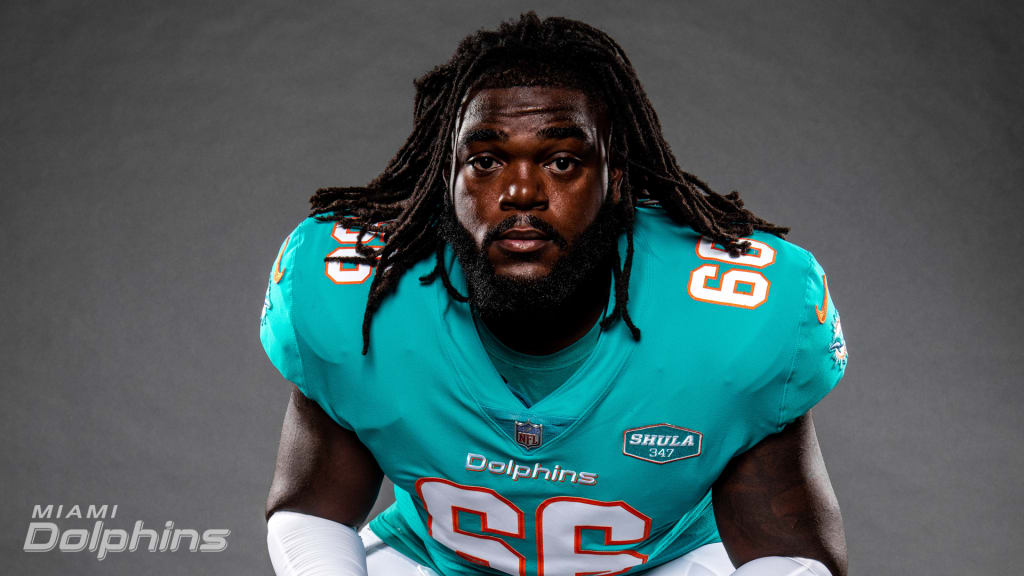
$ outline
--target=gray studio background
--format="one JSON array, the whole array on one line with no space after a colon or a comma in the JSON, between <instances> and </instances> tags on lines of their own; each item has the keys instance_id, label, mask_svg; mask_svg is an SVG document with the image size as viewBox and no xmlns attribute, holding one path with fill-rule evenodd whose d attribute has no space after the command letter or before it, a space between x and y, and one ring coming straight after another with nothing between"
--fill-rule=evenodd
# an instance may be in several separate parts
<instances>
[{"instance_id":1,"label":"gray studio background","mask_svg":"<svg viewBox=\"0 0 1024 576\"><path fill-rule=\"evenodd\" d=\"M814 252L828 271L833 297L842 314L852 357L844 382L815 412L818 433L845 519L853 574L992 575L1014 573L1024 535L1021 321L1024 116L1024 10L1014 2L777 2L411 3L15 2L0 6L0 363L2 367L0 553L8 574L270 574L262 512L289 387L266 361L258 342L258 321L268 272L284 235L306 214L306 198L319 186L364 183L375 176L409 133L414 77L448 58L461 36L530 8L583 19L610 32L631 56L681 164L725 193L737 188L757 214L794 227L790 239ZM118 504L118 515L106 527L130 528L136 519L150 527L229 528L228 549L219 553L120 553L99 562L91 552L30 554L21 550L34 504ZM92 525L68 520L61 528Z\"/></svg>"}]
</instances>

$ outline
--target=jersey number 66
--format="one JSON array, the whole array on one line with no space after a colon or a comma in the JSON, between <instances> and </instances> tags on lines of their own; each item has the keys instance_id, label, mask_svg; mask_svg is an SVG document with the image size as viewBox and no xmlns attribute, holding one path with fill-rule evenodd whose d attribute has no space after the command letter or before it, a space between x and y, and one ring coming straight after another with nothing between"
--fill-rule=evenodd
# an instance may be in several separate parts
<instances>
[{"instance_id":1,"label":"jersey number 66","mask_svg":"<svg viewBox=\"0 0 1024 576\"><path fill-rule=\"evenodd\" d=\"M688 293L693 299L704 302L750 309L756 308L767 300L771 282L759 271L739 268L728 268L719 278L719 264L703 264L691 272L688 285ZM766 243L747 238L743 239L751 244L746 253L733 258L728 252L703 236L697 244L697 256L704 260L715 261L748 268L762 269L774 263L777 252ZM718 287L709 286L709 283L717 280Z\"/></svg>"},{"instance_id":2,"label":"jersey number 66","mask_svg":"<svg viewBox=\"0 0 1024 576\"><path fill-rule=\"evenodd\" d=\"M642 541L650 535L651 519L623 502L604 502L574 497L553 497L542 502L535 511L537 574L547 576L574 576L582 573L609 576L622 573L647 561L647 556L632 550L582 550L582 532L586 530L603 531L603 543L608 546L629 544ZM432 537L464 559L508 574L526 576L526 558L512 547L504 538L525 539L524 512L493 489L462 485L440 478L422 478L416 482L416 489L429 515L428 528ZM460 513L479 516L482 535L469 532L459 526Z\"/></svg>"}]
</instances>

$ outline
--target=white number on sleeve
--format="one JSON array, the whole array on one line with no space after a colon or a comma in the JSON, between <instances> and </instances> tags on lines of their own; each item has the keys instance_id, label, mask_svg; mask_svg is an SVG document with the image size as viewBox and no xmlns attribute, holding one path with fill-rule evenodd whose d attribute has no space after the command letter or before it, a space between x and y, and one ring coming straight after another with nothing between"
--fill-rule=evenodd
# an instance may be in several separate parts
<instances>
[{"instance_id":1,"label":"white number on sleeve","mask_svg":"<svg viewBox=\"0 0 1024 576\"><path fill-rule=\"evenodd\" d=\"M761 273L754 271L731 269L722 274L718 288L712 288L707 285L710 280L715 280L718 275L719 269L718 265L705 264L692 271L690 277L688 289L691 297L700 301L746 308L755 308L767 301L770 283Z\"/></svg>"},{"instance_id":2,"label":"white number on sleeve","mask_svg":"<svg viewBox=\"0 0 1024 576\"><path fill-rule=\"evenodd\" d=\"M698 258L744 267L742 268L727 268L719 277L719 264L703 264L691 271L687 288L689 295L698 301L750 309L756 308L766 301L769 295L770 281L760 272L743 268L766 268L773 264L776 258L776 251L766 243L746 238L750 245L745 254L734 257L709 239L702 237L697 244L696 251ZM717 287L709 286L709 283L717 281Z\"/></svg>"},{"instance_id":3,"label":"white number on sleeve","mask_svg":"<svg viewBox=\"0 0 1024 576\"><path fill-rule=\"evenodd\" d=\"M373 273L373 266L361 263L346 263L328 260L325 264L325 274L336 284L359 284L365 282ZM356 247L359 231L344 227L339 221L333 226L331 237L342 245L329 253L326 258L351 257L361 256L356 252ZM367 233L362 241L368 242L376 236L372 233Z\"/></svg>"},{"instance_id":4,"label":"white number on sleeve","mask_svg":"<svg viewBox=\"0 0 1024 576\"><path fill-rule=\"evenodd\" d=\"M367 280L373 274L373 267L368 264L343 262L330 260L326 262L325 274L336 284L358 284ZM359 256L355 247L342 247L334 250L328 254L327 258L344 257L352 257Z\"/></svg>"},{"instance_id":5,"label":"white number on sleeve","mask_svg":"<svg viewBox=\"0 0 1024 576\"><path fill-rule=\"evenodd\" d=\"M716 245L709 239L702 237L697 245L697 254L701 259L718 261L731 264L757 268L763 268L775 262L776 251L766 243L751 239L743 239L751 244L745 254L735 257L731 256L727 251Z\"/></svg>"}]
</instances>

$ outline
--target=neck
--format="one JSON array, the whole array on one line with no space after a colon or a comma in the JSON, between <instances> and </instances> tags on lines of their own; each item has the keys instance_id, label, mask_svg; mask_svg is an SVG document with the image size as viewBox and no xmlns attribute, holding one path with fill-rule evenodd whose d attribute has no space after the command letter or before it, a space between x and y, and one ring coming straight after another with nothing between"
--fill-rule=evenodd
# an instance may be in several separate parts
<instances>
[{"instance_id":1,"label":"neck","mask_svg":"<svg viewBox=\"0 0 1024 576\"><path fill-rule=\"evenodd\" d=\"M609 296L610 284L606 267L602 268L584 279L577 290L561 305L552 309L516 312L487 317L483 320L492 334L508 347L520 353L536 355L552 354L569 346L584 336L602 316Z\"/></svg>"}]
</instances>

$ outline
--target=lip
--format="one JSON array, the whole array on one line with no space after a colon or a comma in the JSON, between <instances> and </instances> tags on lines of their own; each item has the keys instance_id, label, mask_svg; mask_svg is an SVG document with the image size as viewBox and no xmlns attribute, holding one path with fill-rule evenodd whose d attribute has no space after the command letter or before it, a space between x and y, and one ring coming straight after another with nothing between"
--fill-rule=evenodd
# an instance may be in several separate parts
<instances>
[{"instance_id":1,"label":"lip","mask_svg":"<svg viewBox=\"0 0 1024 576\"><path fill-rule=\"evenodd\" d=\"M543 248L550 242L550 238L538 229L531 227L516 227L508 230L499 235L495 243L501 249L509 252L522 253L537 251Z\"/></svg>"}]
</instances>

